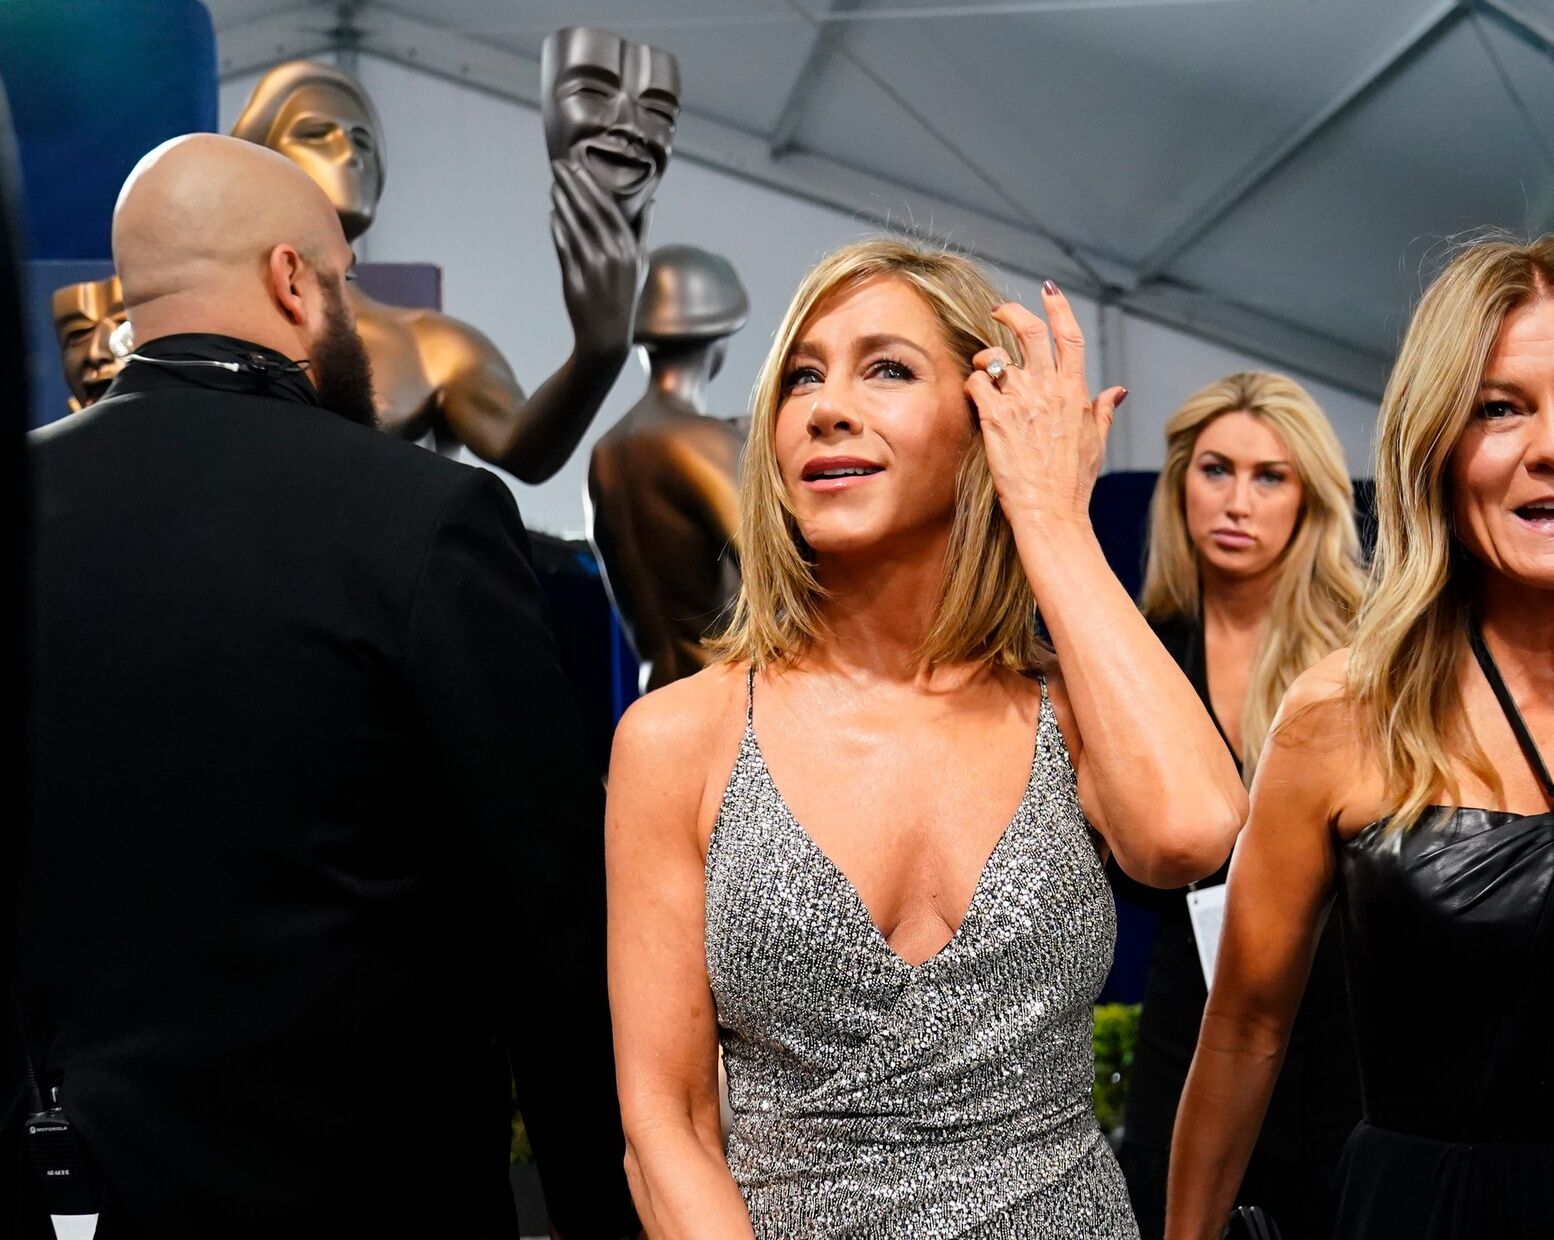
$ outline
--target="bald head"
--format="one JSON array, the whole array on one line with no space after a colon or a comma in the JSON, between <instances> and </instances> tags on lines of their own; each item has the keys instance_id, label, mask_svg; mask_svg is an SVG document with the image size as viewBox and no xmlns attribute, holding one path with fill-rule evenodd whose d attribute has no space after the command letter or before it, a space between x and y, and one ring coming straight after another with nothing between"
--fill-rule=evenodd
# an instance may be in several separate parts
<instances>
[{"instance_id":1,"label":"bald head","mask_svg":"<svg viewBox=\"0 0 1554 1240\"><path fill-rule=\"evenodd\" d=\"M296 338L309 335L312 293L347 271L353 259L334 208L320 189L299 167L275 152L238 139L212 134L193 134L168 141L145 156L131 173L120 194L113 221L113 254L123 284L125 305L139 342L180 331L207 331L237 336L295 354Z\"/></svg>"},{"instance_id":2,"label":"bald head","mask_svg":"<svg viewBox=\"0 0 1554 1240\"><path fill-rule=\"evenodd\" d=\"M297 166L273 151L215 133L178 137L156 148L138 163L121 191L113 221L113 252L130 308L172 293L256 276L271 248L287 243L315 262L338 257L347 247L336 215L326 196Z\"/></svg>"}]
</instances>

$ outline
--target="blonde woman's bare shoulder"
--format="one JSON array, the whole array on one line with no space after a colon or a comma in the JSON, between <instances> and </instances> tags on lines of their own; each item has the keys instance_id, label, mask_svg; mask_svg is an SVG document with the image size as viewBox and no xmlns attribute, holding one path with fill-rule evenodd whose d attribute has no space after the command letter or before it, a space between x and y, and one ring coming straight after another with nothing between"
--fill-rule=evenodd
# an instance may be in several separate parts
<instances>
[{"instance_id":1,"label":"blonde woman's bare shoulder","mask_svg":"<svg viewBox=\"0 0 1554 1240\"><path fill-rule=\"evenodd\" d=\"M1350 651L1346 646L1334 651L1296 677L1285 694L1274 725L1276 729L1295 729L1301 732L1328 730L1338 723L1352 721L1351 701L1348 693L1347 676Z\"/></svg>"},{"instance_id":2,"label":"blonde woman's bare shoulder","mask_svg":"<svg viewBox=\"0 0 1554 1240\"><path fill-rule=\"evenodd\" d=\"M687 677L655 690L634 702L623 715L614 734L614 752L644 750L659 754L666 750L692 750L713 742L736 721L742 731L746 683L744 667L727 664L715 664Z\"/></svg>"},{"instance_id":3,"label":"blonde woman's bare shoulder","mask_svg":"<svg viewBox=\"0 0 1554 1240\"><path fill-rule=\"evenodd\" d=\"M1347 685L1349 650L1341 647L1296 677L1284 695L1270 732L1269 743L1285 750L1296 749L1312 754L1352 748L1356 738L1355 717Z\"/></svg>"},{"instance_id":4,"label":"blonde woman's bare shoulder","mask_svg":"<svg viewBox=\"0 0 1554 1240\"><path fill-rule=\"evenodd\" d=\"M1388 811L1386 789L1362 715L1349 692L1347 677L1350 650L1343 648L1325 658L1294 680L1279 710L1254 790L1254 803L1261 791L1273 799L1306 800L1321 804L1324 822L1344 839Z\"/></svg>"},{"instance_id":5,"label":"blonde woman's bare shoulder","mask_svg":"<svg viewBox=\"0 0 1554 1240\"><path fill-rule=\"evenodd\" d=\"M1312 706L1346 701L1347 678L1350 650L1347 646L1335 650L1304 671L1292 682L1284 700L1287 705Z\"/></svg>"},{"instance_id":6,"label":"blonde woman's bare shoulder","mask_svg":"<svg viewBox=\"0 0 1554 1240\"><path fill-rule=\"evenodd\" d=\"M1348 649L1341 649L1330 654L1296 678L1283 698L1259 766L1253 793L1253 814L1258 813L1258 802L1279 804L1290 813L1304 807L1325 832L1337 822L1359 789L1367 785L1365 750L1347 685Z\"/></svg>"},{"instance_id":7,"label":"blonde woman's bare shoulder","mask_svg":"<svg viewBox=\"0 0 1554 1240\"><path fill-rule=\"evenodd\" d=\"M718 801L709 788L721 795L719 771L725 781L736 759L745 721L746 672L744 666L720 663L649 693L631 705L618 723L612 746L610 783L612 793L660 798L693 815L698 823L711 817L705 807Z\"/></svg>"}]
</instances>

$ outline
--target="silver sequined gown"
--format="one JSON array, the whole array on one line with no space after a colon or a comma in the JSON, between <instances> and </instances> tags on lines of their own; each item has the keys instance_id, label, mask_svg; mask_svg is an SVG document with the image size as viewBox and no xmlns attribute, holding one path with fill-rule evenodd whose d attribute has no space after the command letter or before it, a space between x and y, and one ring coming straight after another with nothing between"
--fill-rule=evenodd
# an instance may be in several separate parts
<instances>
[{"instance_id":1,"label":"silver sequined gown","mask_svg":"<svg viewBox=\"0 0 1554 1240\"><path fill-rule=\"evenodd\" d=\"M858 892L793 818L764 763L751 714L708 849L706 872L706 953L734 1115L727 1158L759 1239L836 1237L1136 1239L1123 1180L1092 1111L1092 1004L1112 961L1115 905L1077 800L1074 775L1044 689L1035 755L1025 797L985 866L962 926L940 954L914 967L895 954L873 924Z\"/></svg>"}]
</instances>

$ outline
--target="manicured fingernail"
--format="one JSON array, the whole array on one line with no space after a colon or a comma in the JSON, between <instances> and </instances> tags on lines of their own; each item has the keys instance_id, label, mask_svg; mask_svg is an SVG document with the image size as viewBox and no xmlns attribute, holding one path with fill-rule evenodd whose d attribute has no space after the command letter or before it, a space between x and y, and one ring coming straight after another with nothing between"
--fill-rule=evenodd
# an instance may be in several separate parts
<instances>
[{"instance_id":1,"label":"manicured fingernail","mask_svg":"<svg viewBox=\"0 0 1554 1240\"><path fill-rule=\"evenodd\" d=\"M1127 388L1122 388L1114 403L1114 408L1119 407L1126 400L1129 393Z\"/></svg>"},{"instance_id":2,"label":"manicured fingernail","mask_svg":"<svg viewBox=\"0 0 1554 1240\"><path fill-rule=\"evenodd\" d=\"M1056 296L1059 292L1057 285L1049 279L1044 281L1042 286L1045 293L1049 296Z\"/></svg>"}]
</instances>

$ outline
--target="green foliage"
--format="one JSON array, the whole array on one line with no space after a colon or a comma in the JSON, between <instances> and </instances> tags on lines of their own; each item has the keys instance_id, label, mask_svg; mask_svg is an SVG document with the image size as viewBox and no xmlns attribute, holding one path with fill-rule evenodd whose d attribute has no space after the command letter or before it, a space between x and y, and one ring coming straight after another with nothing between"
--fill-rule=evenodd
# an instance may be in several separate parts
<instances>
[{"instance_id":1,"label":"green foliage","mask_svg":"<svg viewBox=\"0 0 1554 1240\"><path fill-rule=\"evenodd\" d=\"M1141 1005L1105 1004L1095 1007L1093 1032L1094 1068L1093 1101L1100 1129L1109 1135L1121 1127L1129 1074L1133 1062Z\"/></svg>"}]
</instances>

